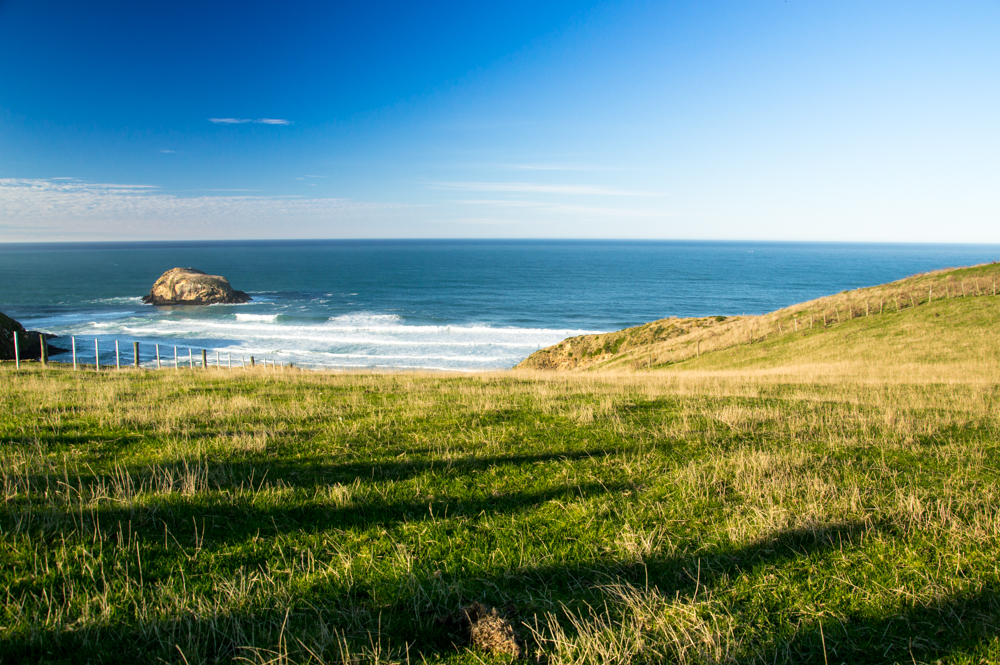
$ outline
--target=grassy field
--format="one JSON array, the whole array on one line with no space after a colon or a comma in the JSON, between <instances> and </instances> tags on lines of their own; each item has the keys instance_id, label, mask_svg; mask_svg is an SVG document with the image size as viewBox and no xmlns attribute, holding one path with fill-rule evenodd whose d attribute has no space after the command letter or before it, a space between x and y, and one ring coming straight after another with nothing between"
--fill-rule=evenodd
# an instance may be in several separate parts
<instances>
[{"instance_id":1,"label":"grassy field","mask_svg":"<svg viewBox=\"0 0 1000 665\"><path fill-rule=\"evenodd\" d=\"M523 659L553 663L934 663L1000 663L1000 395L996 297L950 299L722 350L653 372L603 373L514 372L482 375L354 374L211 370L92 372L0 364L0 577L4 598L0 631L1 662L333 663L390 662L492 663Z\"/></svg>"}]
</instances>

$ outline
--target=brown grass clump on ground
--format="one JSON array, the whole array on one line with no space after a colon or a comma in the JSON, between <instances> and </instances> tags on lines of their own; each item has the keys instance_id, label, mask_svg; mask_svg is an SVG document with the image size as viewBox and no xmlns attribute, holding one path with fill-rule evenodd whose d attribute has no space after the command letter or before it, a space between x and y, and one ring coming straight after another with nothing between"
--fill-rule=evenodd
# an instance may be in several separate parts
<instances>
[{"instance_id":1,"label":"brown grass clump on ground","mask_svg":"<svg viewBox=\"0 0 1000 665\"><path fill-rule=\"evenodd\" d=\"M511 623L505 618L501 616L496 608L488 608L479 603L474 603L461 609L462 621L467 625L469 642L473 646L492 654L508 654L516 658L520 657L523 652L516 633Z\"/></svg>"}]
</instances>

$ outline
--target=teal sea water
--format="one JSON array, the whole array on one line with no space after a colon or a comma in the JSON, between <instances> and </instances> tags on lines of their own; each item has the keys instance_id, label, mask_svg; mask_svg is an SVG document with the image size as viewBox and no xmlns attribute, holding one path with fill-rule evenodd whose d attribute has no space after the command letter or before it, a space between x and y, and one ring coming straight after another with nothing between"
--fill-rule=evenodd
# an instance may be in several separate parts
<instances>
[{"instance_id":1,"label":"teal sea water","mask_svg":"<svg viewBox=\"0 0 1000 665\"><path fill-rule=\"evenodd\" d=\"M153 342L166 346L172 359L172 346L206 348L212 353L265 357L309 367L375 368L492 369L511 367L535 350L574 335L618 329L670 316L757 314L843 290L886 282L932 269L1000 260L1000 246L644 241L287 241L41 244L0 244L0 310L34 329L78 337L91 354L95 336L110 355L115 341L142 343L144 363L153 361ZM254 300L244 305L156 308L139 301L162 272L180 265L226 276L236 289L247 291Z\"/></svg>"}]
</instances>

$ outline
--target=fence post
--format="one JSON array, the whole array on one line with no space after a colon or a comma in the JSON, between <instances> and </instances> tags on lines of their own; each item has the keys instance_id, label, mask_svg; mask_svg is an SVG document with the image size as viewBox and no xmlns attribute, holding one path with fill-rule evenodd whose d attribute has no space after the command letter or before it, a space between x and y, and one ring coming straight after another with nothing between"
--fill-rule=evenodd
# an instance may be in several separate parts
<instances>
[{"instance_id":1,"label":"fence post","mask_svg":"<svg viewBox=\"0 0 1000 665\"><path fill-rule=\"evenodd\" d=\"M174 351L174 360L175 370L179 370L178 355L177 345L173 347Z\"/></svg>"},{"instance_id":2,"label":"fence post","mask_svg":"<svg viewBox=\"0 0 1000 665\"><path fill-rule=\"evenodd\" d=\"M207 370L208 369L207 360L207 350L203 349L202 350L202 368Z\"/></svg>"},{"instance_id":3,"label":"fence post","mask_svg":"<svg viewBox=\"0 0 1000 665\"><path fill-rule=\"evenodd\" d=\"M193 351L189 346L189 369L193 369Z\"/></svg>"},{"instance_id":4,"label":"fence post","mask_svg":"<svg viewBox=\"0 0 1000 665\"><path fill-rule=\"evenodd\" d=\"M77 350L76 345L75 336L71 337L73 369L74 371L78 370L77 354Z\"/></svg>"},{"instance_id":5,"label":"fence post","mask_svg":"<svg viewBox=\"0 0 1000 665\"><path fill-rule=\"evenodd\" d=\"M135 368L140 368L139 347L139 342L133 342L134 364Z\"/></svg>"},{"instance_id":6,"label":"fence post","mask_svg":"<svg viewBox=\"0 0 1000 665\"><path fill-rule=\"evenodd\" d=\"M42 333L39 333L40 355L40 361L43 367L47 367L47 348L44 336Z\"/></svg>"},{"instance_id":7,"label":"fence post","mask_svg":"<svg viewBox=\"0 0 1000 665\"><path fill-rule=\"evenodd\" d=\"M115 342L116 366L116 368L119 372L121 368L120 361L120 353L119 340L116 339Z\"/></svg>"},{"instance_id":8,"label":"fence post","mask_svg":"<svg viewBox=\"0 0 1000 665\"><path fill-rule=\"evenodd\" d=\"M19 336L19 332L15 330L12 334L14 343L15 357L16 369L20 369L20 363Z\"/></svg>"},{"instance_id":9,"label":"fence post","mask_svg":"<svg viewBox=\"0 0 1000 665\"><path fill-rule=\"evenodd\" d=\"M95 372L99 372L100 368L99 359L99 342L98 338L95 338Z\"/></svg>"},{"instance_id":10,"label":"fence post","mask_svg":"<svg viewBox=\"0 0 1000 665\"><path fill-rule=\"evenodd\" d=\"M250 365L251 367L255 367L255 360L254 356L251 356L250 359Z\"/></svg>"},{"instance_id":11,"label":"fence post","mask_svg":"<svg viewBox=\"0 0 1000 665\"><path fill-rule=\"evenodd\" d=\"M228 354L227 355L228 365L228 369L232 371L232 362L231 353L230 353Z\"/></svg>"},{"instance_id":12,"label":"fence post","mask_svg":"<svg viewBox=\"0 0 1000 665\"><path fill-rule=\"evenodd\" d=\"M159 348L158 344L155 344L155 350L156 358L157 370L161 369L161 362L160 357Z\"/></svg>"}]
</instances>

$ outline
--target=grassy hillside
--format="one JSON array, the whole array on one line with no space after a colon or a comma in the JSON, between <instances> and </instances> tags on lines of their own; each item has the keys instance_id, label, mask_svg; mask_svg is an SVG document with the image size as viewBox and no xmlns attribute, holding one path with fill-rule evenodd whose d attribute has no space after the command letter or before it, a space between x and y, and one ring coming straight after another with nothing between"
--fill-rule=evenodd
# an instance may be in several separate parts
<instances>
[{"instance_id":1,"label":"grassy hillside","mask_svg":"<svg viewBox=\"0 0 1000 665\"><path fill-rule=\"evenodd\" d=\"M572 370L643 369L669 366L718 370L824 364L828 370L864 369L876 358L880 367L947 365L955 363L996 363L1000 350L992 340L993 324L1000 314L996 290L1000 275L1000 263L922 274L885 285L855 290L788 307L762 316L666 319L612 333L576 337L534 353L520 364L519 368Z\"/></svg>"},{"instance_id":2,"label":"grassy hillside","mask_svg":"<svg viewBox=\"0 0 1000 665\"><path fill-rule=\"evenodd\" d=\"M526 372L469 376L195 371L77 372L0 364L0 590L0 662L335 663L508 662L514 649L530 660L553 663L979 663L1000 661L1000 435L996 367L980 361L977 344L944 351L970 367L944 381L929 381L917 372L810 378L812 370L734 371L738 363L783 363L818 334L742 348L721 373L706 355L692 371L585 374ZM866 322L859 320L826 331L838 339ZM935 312L933 303L896 318Z\"/></svg>"}]
</instances>

